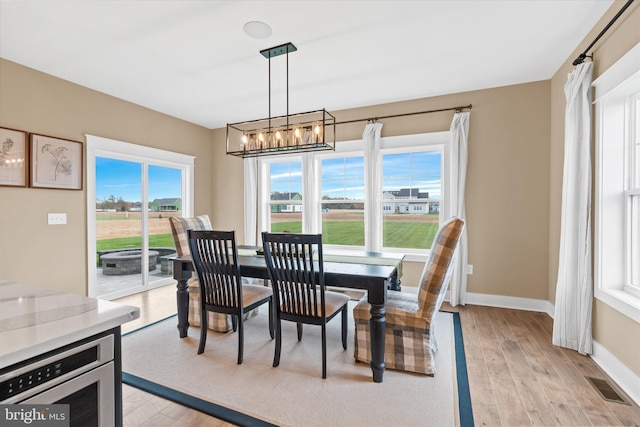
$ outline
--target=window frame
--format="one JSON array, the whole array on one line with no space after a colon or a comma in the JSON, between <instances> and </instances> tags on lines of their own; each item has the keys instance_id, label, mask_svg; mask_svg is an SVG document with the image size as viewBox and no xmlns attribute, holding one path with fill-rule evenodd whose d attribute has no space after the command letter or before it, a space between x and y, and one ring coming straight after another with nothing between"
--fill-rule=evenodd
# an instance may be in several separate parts
<instances>
[{"instance_id":1,"label":"window frame","mask_svg":"<svg viewBox=\"0 0 640 427\"><path fill-rule=\"evenodd\" d=\"M269 210L270 202L270 164L277 162L289 162L298 161L302 162L303 188L305 188L304 180L310 179L319 184L321 177L321 164L324 159L354 156L365 156L363 140L353 140L338 142L334 151L322 151L309 153L291 154L260 157L258 163L258 230L270 230ZM441 152L441 180L440 221L450 217L450 205L452 184L453 163L451 145L451 131L425 133L385 137L381 137L380 148L380 155L408 152L427 151L434 151L434 148ZM383 248L379 251L404 253L406 261L424 261L429 251L407 248ZM321 230L322 224L321 215L317 216L317 224L308 224L308 217L303 210L303 230ZM303 155L311 155L313 164L313 177L306 173L304 167ZM332 249L339 249L346 252L353 251L362 251L365 247L359 247L340 245L326 245ZM321 206L321 190L318 185L318 193L316 197Z\"/></svg>"},{"instance_id":2,"label":"window frame","mask_svg":"<svg viewBox=\"0 0 640 427\"><path fill-rule=\"evenodd\" d=\"M630 286L632 257L631 234L633 223L640 221L640 215L631 218L631 199L638 190L631 180L640 173L631 156L636 148L632 148L633 128L631 119L630 96L640 91L640 71L637 66L640 61L640 42L591 84L595 90L595 159L594 274L594 293L595 297L627 316L640 323L640 288Z\"/></svg>"}]
</instances>

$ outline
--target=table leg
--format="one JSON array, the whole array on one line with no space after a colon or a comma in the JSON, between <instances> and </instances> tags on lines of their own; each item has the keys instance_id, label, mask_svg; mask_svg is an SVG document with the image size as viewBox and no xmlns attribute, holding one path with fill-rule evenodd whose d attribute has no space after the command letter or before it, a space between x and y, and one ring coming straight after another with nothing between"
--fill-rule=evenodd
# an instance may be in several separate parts
<instances>
[{"instance_id":1,"label":"table leg","mask_svg":"<svg viewBox=\"0 0 640 427\"><path fill-rule=\"evenodd\" d=\"M385 368L384 356L385 348L386 316L385 318L386 311L383 304L371 304L370 315L371 313L370 324L371 356L371 366L373 374L373 378L374 382L381 383L383 380L383 375Z\"/></svg>"},{"instance_id":2,"label":"table leg","mask_svg":"<svg viewBox=\"0 0 640 427\"><path fill-rule=\"evenodd\" d=\"M177 311L178 323L177 327L179 331L180 338L183 338L187 336L187 332L189 325L188 321L189 301L189 292L186 278L180 280L178 280L177 287Z\"/></svg>"}]
</instances>

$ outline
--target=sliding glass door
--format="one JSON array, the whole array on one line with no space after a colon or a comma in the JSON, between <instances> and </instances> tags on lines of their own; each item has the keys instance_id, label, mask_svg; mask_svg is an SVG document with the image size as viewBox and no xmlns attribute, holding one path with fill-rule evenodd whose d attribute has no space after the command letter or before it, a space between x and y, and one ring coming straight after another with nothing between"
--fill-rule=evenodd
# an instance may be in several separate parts
<instances>
[{"instance_id":1,"label":"sliding glass door","mask_svg":"<svg viewBox=\"0 0 640 427\"><path fill-rule=\"evenodd\" d=\"M88 228L89 244L89 294L96 297L112 299L173 283L171 256L175 256L175 247L168 218L175 216L187 216L191 214L192 166L169 162L155 156L146 158L138 155L132 156L125 153L132 144L126 144L117 151L101 150L88 150L88 192L92 190L89 200L93 199L95 203L88 202L89 214ZM144 147L134 146L134 151L153 151L146 153L185 156Z\"/></svg>"}]
</instances>

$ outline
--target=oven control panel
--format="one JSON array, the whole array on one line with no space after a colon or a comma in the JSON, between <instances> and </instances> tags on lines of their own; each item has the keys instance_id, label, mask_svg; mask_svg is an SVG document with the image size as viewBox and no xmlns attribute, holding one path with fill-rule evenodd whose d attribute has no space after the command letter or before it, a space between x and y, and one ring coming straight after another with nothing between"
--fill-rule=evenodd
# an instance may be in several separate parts
<instances>
[{"instance_id":1,"label":"oven control panel","mask_svg":"<svg viewBox=\"0 0 640 427\"><path fill-rule=\"evenodd\" d=\"M22 393L32 388L74 371L84 366L92 363L98 361L98 350L95 346L87 349L33 370L21 374L13 378L0 382L0 402L1 402L17 394Z\"/></svg>"},{"instance_id":2,"label":"oven control panel","mask_svg":"<svg viewBox=\"0 0 640 427\"><path fill-rule=\"evenodd\" d=\"M45 354L38 358L31 359L13 367L9 367L0 371L0 404L18 403L23 400L54 386L98 367L113 360L114 356L114 337L111 333L101 337L92 337L65 347Z\"/></svg>"}]
</instances>

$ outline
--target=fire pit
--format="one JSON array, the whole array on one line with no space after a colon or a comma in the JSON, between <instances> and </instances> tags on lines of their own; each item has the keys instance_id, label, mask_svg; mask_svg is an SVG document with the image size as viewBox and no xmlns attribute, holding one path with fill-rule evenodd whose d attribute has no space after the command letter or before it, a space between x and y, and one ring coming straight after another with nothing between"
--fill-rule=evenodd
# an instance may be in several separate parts
<instances>
[{"instance_id":1,"label":"fire pit","mask_svg":"<svg viewBox=\"0 0 640 427\"><path fill-rule=\"evenodd\" d=\"M102 275L120 275L137 274L141 273L142 268L141 257L142 255L140 250L131 250L127 251L117 252L105 254L100 257L102 264ZM149 271L154 271L156 268L159 252L149 250Z\"/></svg>"}]
</instances>

